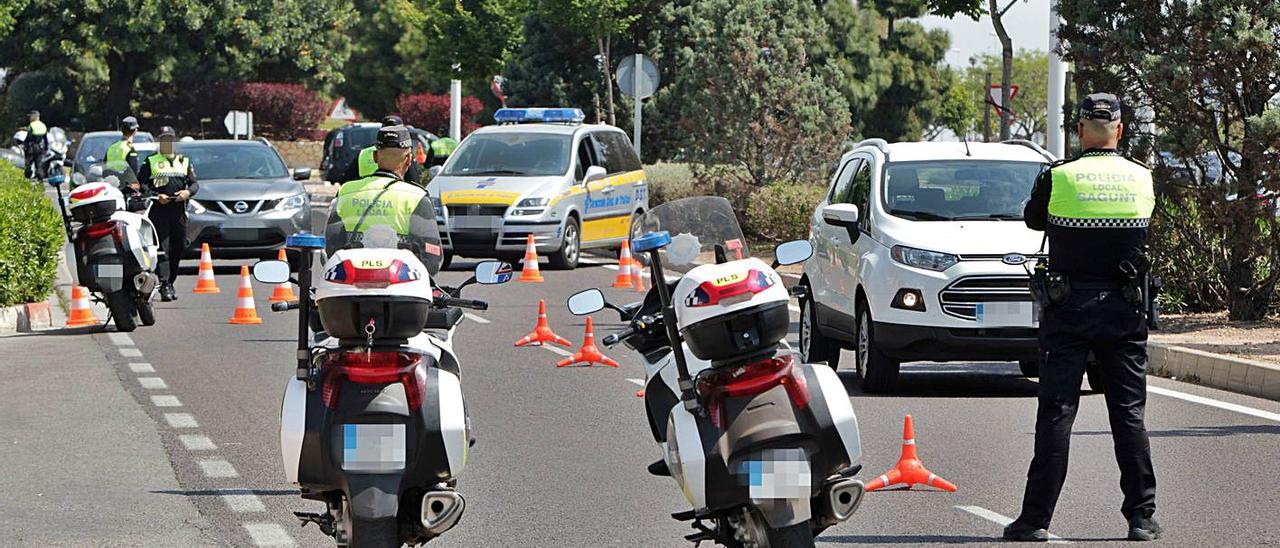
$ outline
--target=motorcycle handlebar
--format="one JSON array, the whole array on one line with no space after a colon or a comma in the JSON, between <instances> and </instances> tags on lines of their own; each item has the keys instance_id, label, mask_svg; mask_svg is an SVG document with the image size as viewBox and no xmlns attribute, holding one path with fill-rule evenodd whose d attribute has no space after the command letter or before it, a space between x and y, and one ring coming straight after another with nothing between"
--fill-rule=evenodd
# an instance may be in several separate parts
<instances>
[{"instance_id":1,"label":"motorcycle handlebar","mask_svg":"<svg viewBox=\"0 0 1280 548\"><path fill-rule=\"evenodd\" d=\"M608 347L612 347L619 342L635 335L638 331L635 327L627 327L624 331L608 335L602 339L602 343Z\"/></svg>"},{"instance_id":2,"label":"motorcycle handlebar","mask_svg":"<svg viewBox=\"0 0 1280 548\"><path fill-rule=\"evenodd\" d=\"M295 301L296 302L281 302L271 303L271 310L277 312L283 312L291 310L297 310L299 307L299 303Z\"/></svg>"},{"instance_id":3,"label":"motorcycle handlebar","mask_svg":"<svg viewBox=\"0 0 1280 548\"><path fill-rule=\"evenodd\" d=\"M484 311L488 309L488 303L480 300L461 299L450 297L442 297L436 300L441 307L457 307Z\"/></svg>"}]
</instances>

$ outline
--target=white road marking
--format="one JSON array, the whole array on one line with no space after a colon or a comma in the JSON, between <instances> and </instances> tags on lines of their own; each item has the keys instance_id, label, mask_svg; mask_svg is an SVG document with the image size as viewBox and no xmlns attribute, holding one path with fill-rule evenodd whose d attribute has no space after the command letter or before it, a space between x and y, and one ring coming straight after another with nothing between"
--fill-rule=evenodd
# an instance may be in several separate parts
<instances>
[{"instance_id":1,"label":"white road marking","mask_svg":"<svg viewBox=\"0 0 1280 548\"><path fill-rule=\"evenodd\" d=\"M995 523L1001 526L1006 526L1013 521L1013 519L1003 515L978 506L960 506L958 505L954 508ZM1057 535L1049 534L1050 542L1069 544L1070 542Z\"/></svg>"},{"instance_id":2,"label":"white road marking","mask_svg":"<svg viewBox=\"0 0 1280 548\"><path fill-rule=\"evenodd\" d=\"M637 385L637 386L644 387L645 385L644 379L632 378L626 378L627 381Z\"/></svg>"},{"instance_id":3,"label":"white road marking","mask_svg":"<svg viewBox=\"0 0 1280 548\"><path fill-rule=\"evenodd\" d=\"M229 462L220 458L211 458L197 461L205 476L211 478L230 478L239 477L239 474Z\"/></svg>"},{"instance_id":4,"label":"white road marking","mask_svg":"<svg viewBox=\"0 0 1280 548\"><path fill-rule=\"evenodd\" d=\"M614 270L619 270L619 266L615 264L601 264L599 265L607 269Z\"/></svg>"},{"instance_id":5,"label":"white road marking","mask_svg":"<svg viewBox=\"0 0 1280 548\"><path fill-rule=\"evenodd\" d=\"M556 354L566 357L571 357L573 353L553 345L553 343L544 343L546 344L539 345L539 347Z\"/></svg>"},{"instance_id":6,"label":"white road marking","mask_svg":"<svg viewBox=\"0 0 1280 548\"><path fill-rule=\"evenodd\" d=\"M295 542L288 534L281 525L273 523L252 523L243 525L255 545L261 547L273 547L296 546Z\"/></svg>"},{"instance_id":7,"label":"white road marking","mask_svg":"<svg viewBox=\"0 0 1280 548\"><path fill-rule=\"evenodd\" d=\"M264 512L265 507L259 497L250 490L246 489L223 489L221 497L223 501L233 513L241 513Z\"/></svg>"},{"instance_id":8,"label":"white road marking","mask_svg":"<svg viewBox=\"0 0 1280 548\"><path fill-rule=\"evenodd\" d=\"M200 435L180 435L179 438L180 441L188 451L211 451L217 449L216 445L206 436Z\"/></svg>"},{"instance_id":9,"label":"white road marking","mask_svg":"<svg viewBox=\"0 0 1280 548\"><path fill-rule=\"evenodd\" d=\"M115 346L130 347L136 346L129 335L125 333L108 333L108 337Z\"/></svg>"},{"instance_id":10,"label":"white road marking","mask_svg":"<svg viewBox=\"0 0 1280 548\"><path fill-rule=\"evenodd\" d=\"M1265 411L1241 405L1229 403L1159 387L1148 385L1148 392L1226 410L1272 421L1280 422L1280 414Z\"/></svg>"},{"instance_id":11,"label":"white road marking","mask_svg":"<svg viewBox=\"0 0 1280 548\"><path fill-rule=\"evenodd\" d=\"M155 371L154 367L150 363L142 362L137 362L133 363L129 363L128 365L131 371L135 373L154 373Z\"/></svg>"},{"instance_id":12,"label":"white road marking","mask_svg":"<svg viewBox=\"0 0 1280 548\"><path fill-rule=\"evenodd\" d=\"M167 383L160 377L139 377L138 380L141 386L149 390L160 390L167 389L168 387Z\"/></svg>"},{"instance_id":13,"label":"white road marking","mask_svg":"<svg viewBox=\"0 0 1280 548\"><path fill-rule=\"evenodd\" d=\"M183 405L176 396L168 395L158 395L154 396L151 396L152 404L158 407L180 407Z\"/></svg>"},{"instance_id":14,"label":"white road marking","mask_svg":"<svg viewBox=\"0 0 1280 548\"><path fill-rule=\"evenodd\" d=\"M164 418L169 426L173 428L197 428L198 424L193 415L189 413L165 413Z\"/></svg>"},{"instance_id":15,"label":"white road marking","mask_svg":"<svg viewBox=\"0 0 1280 548\"><path fill-rule=\"evenodd\" d=\"M118 349L122 357L131 358L135 358L142 357L142 352L136 348L125 347Z\"/></svg>"},{"instance_id":16,"label":"white road marking","mask_svg":"<svg viewBox=\"0 0 1280 548\"><path fill-rule=\"evenodd\" d=\"M490 324L491 321L474 314L467 312L469 313L464 313L464 317L469 320L482 324Z\"/></svg>"}]
</instances>

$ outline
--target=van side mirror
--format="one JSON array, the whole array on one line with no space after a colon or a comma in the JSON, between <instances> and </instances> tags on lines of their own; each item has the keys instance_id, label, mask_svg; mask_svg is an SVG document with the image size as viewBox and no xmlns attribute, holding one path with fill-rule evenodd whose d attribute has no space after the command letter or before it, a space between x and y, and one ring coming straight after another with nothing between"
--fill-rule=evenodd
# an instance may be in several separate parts
<instances>
[{"instance_id":1,"label":"van side mirror","mask_svg":"<svg viewBox=\"0 0 1280 548\"><path fill-rule=\"evenodd\" d=\"M604 179L608 176L606 169L600 166L591 166L586 170L582 184L586 185L592 182Z\"/></svg>"}]
</instances>

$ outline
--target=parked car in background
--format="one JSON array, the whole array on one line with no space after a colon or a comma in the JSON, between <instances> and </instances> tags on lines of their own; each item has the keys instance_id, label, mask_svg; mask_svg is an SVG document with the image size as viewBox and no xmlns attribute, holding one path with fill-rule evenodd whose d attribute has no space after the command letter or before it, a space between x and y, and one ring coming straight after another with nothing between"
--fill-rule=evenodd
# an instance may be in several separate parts
<instances>
[{"instance_id":1,"label":"parked car in background","mask_svg":"<svg viewBox=\"0 0 1280 548\"><path fill-rule=\"evenodd\" d=\"M1032 143L887 143L876 138L861 143L841 158L825 197L810 220L815 257L805 264L802 283L807 290L801 301L800 349L805 361L823 361L837 367L842 347L855 350L855 370L866 391L890 391L896 386L902 361L1018 361L1027 376L1037 375L1037 312L1028 289L1029 272L1044 235L1024 226L1022 213L1035 179L1054 159Z\"/></svg>"},{"instance_id":2,"label":"parked car in background","mask_svg":"<svg viewBox=\"0 0 1280 548\"><path fill-rule=\"evenodd\" d=\"M352 162L355 161L361 150L374 144L380 123L364 122L346 125L329 131L325 139L320 167L324 180L334 182L340 181ZM415 159L420 165L425 165L426 153L430 146L438 137L430 132L417 128L409 128L416 142Z\"/></svg>"},{"instance_id":3,"label":"parked car in background","mask_svg":"<svg viewBox=\"0 0 1280 548\"><path fill-rule=\"evenodd\" d=\"M199 184L199 189L188 205L189 220L187 230L189 245L187 256L194 257L203 243L209 244L216 258L275 258L290 234L312 229L310 204L302 182L310 178L311 168L301 168L290 171L278 151L264 140L208 140L176 143L175 150L191 159Z\"/></svg>"},{"instance_id":4,"label":"parked car in background","mask_svg":"<svg viewBox=\"0 0 1280 548\"><path fill-rule=\"evenodd\" d=\"M90 167L104 163L107 149L122 138L122 133L118 131L94 131L83 135L76 149L72 163L73 173L79 173L87 175ZM147 132L139 131L134 137L135 149L139 149L140 157L138 161L142 161L139 145L155 143L153 136ZM153 153L156 147L152 146L148 150Z\"/></svg>"}]
</instances>

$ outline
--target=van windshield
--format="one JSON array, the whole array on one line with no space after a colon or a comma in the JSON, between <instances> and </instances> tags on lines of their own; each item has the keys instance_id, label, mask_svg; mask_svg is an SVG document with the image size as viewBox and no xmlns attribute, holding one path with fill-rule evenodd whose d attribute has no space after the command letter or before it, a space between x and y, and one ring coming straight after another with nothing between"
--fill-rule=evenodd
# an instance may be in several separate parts
<instances>
[{"instance_id":1,"label":"van windshield","mask_svg":"<svg viewBox=\"0 0 1280 548\"><path fill-rule=\"evenodd\" d=\"M563 175L568 173L572 136L567 134L519 132L476 134L468 137L452 155L443 168L442 174L450 176L474 176L493 175L516 176L548 176Z\"/></svg>"},{"instance_id":2,"label":"van windshield","mask_svg":"<svg viewBox=\"0 0 1280 548\"><path fill-rule=\"evenodd\" d=\"M942 160L889 163L884 184L885 204L890 214L908 219L925 221L988 220L1022 220L1024 204L1028 201L1036 178L1048 165L1035 162L967 160Z\"/></svg>"}]
</instances>

